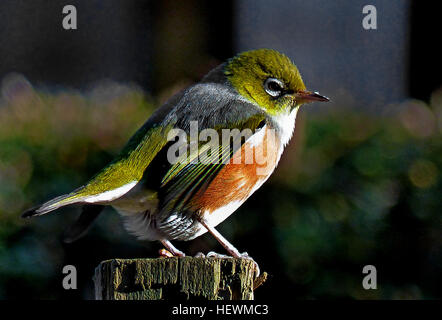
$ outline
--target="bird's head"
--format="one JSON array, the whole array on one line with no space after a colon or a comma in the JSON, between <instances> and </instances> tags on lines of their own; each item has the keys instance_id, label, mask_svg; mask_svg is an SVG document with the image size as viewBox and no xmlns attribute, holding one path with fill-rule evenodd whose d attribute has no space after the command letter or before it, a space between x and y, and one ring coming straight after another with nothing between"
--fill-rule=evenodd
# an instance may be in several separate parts
<instances>
[{"instance_id":1,"label":"bird's head","mask_svg":"<svg viewBox=\"0 0 442 320\"><path fill-rule=\"evenodd\" d=\"M274 50L268 49L259 49L241 53L228 61L225 67L224 72L227 78L240 95L264 109L267 114L274 115L284 113L302 104L317 101L328 101L329 99L314 92L307 91L297 67L292 63L288 57Z\"/></svg>"}]
</instances>

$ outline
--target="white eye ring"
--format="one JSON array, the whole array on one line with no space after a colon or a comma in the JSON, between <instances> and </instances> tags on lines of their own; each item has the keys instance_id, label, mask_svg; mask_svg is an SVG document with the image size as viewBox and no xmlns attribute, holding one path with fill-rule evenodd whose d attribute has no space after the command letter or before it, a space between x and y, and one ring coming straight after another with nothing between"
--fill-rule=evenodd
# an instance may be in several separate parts
<instances>
[{"instance_id":1,"label":"white eye ring","mask_svg":"<svg viewBox=\"0 0 442 320\"><path fill-rule=\"evenodd\" d=\"M281 80L274 78L267 78L264 82L263 86L265 91L271 96L273 97L277 97L283 94L284 84Z\"/></svg>"}]
</instances>

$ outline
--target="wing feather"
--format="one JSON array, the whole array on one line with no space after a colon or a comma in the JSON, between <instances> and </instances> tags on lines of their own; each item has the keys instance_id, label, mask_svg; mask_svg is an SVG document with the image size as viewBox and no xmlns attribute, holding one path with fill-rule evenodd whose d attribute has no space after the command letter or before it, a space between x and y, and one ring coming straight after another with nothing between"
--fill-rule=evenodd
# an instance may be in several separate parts
<instances>
[{"instance_id":1,"label":"wing feather","mask_svg":"<svg viewBox=\"0 0 442 320\"><path fill-rule=\"evenodd\" d=\"M207 94L215 88L206 85L197 90L198 86L193 88L192 102L177 108L176 113L185 115L178 118L177 125L190 135L190 121L197 121L199 131L210 128L218 132L218 149L215 150L209 147L212 141L205 143L198 142L198 147L192 154L190 149L185 156L176 163L172 164L161 180L158 196L160 201L159 215L169 216L171 212L175 212L179 215L185 214L190 199L200 190L206 188L219 172L230 160L235 152L266 119L263 111L251 103L240 100L236 94L233 99L231 92L222 92L224 99L220 99L220 91L226 89L217 87L218 93ZM226 144L222 135L223 129L237 129L230 131L230 140ZM250 130L250 135L244 138L244 129ZM206 92L205 99L198 99L201 93ZM203 108L211 111L203 112Z\"/></svg>"}]
</instances>

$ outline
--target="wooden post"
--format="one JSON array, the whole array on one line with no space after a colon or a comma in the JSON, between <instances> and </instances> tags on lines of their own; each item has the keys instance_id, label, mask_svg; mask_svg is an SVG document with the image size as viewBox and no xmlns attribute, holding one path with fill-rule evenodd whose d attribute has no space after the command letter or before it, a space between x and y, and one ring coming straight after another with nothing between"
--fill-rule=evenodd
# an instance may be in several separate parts
<instances>
[{"instance_id":1,"label":"wooden post","mask_svg":"<svg viewBox=\"0 0 442 320\"><path fill-rule=\"evenodd\" d=\"M266 273L254 280L254 264L251 260L232 258L170 257L172 258L138 259L114 259L101 262L96 269L94 278L95 286L95 299L100 300L192 300L196 299L217 300L253 300L254 294L254 289L265 281Z\"/></svg>"}]
</instances>

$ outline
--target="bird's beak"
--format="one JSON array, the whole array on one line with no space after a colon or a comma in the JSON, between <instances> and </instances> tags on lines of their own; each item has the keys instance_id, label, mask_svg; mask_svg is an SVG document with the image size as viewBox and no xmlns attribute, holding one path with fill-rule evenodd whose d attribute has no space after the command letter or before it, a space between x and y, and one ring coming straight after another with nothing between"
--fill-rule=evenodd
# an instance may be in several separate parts
<instances>
[{"instance_id":1,"label":"bird's beak","mask_svg":"<svg viewBox=\"0 0 442 320\"><path fill-rule=\"evenodd\" d=\"M325 102L330 101L328 100L330 99L325 96L320 95L318 92L303 91L299 91L294 94L296 101L303 103L307 103L317 101L321 102Z\"/></svg>"}]
</instances>

